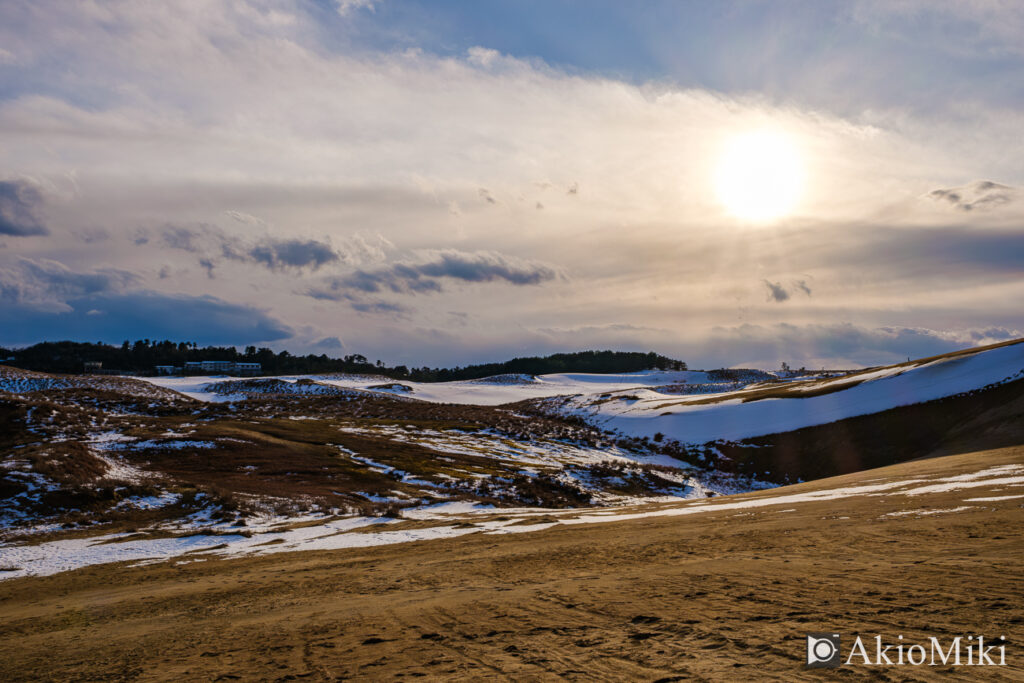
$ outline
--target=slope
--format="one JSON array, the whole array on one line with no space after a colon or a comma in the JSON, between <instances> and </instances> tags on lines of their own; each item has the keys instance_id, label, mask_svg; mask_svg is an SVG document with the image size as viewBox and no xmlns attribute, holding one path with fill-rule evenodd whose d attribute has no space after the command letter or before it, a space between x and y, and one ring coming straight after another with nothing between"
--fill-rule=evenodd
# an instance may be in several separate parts
<instances>
[{"instance_id":1,"label":"slope","mask_svg":"<svg viewBox=\"0 0 1024 683\"><path fill-rule=\"evenodd\" d=\"M330 552L287 553L254 558L128 567L113 565L0 583L0 656L6 676L19 679L270 680L388 679L398 677L512 680L821 680L820 672L803 668L804 633L823 631L892 639L901 634L908 643L982 635L990 642L1004 635L1009 642L1006 667L941 666L887 670L851 665L836 673L853 680L956 677L1019 681L1024 672L1024 655L1019 644L1024 615L1020 604L1024 529L1024 449L1015 448L914 462L806 484L683 506L703 508L703 512L555 526L527 533L498 536L481 533L435 541Z\"/></svg>"}]
</instances>

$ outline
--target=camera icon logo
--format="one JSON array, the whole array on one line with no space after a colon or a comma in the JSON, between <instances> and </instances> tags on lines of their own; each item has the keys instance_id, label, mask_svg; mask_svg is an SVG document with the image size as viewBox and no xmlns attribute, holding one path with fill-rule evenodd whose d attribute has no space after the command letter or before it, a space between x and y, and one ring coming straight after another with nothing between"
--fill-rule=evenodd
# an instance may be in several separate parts
<instances>
[{"instance_id":1,"label":"camera icon logo","mask_svg":"<svg viewBox=\"0 0 1024 683\"><path fill-rule=\"evenodd\" d=\"M836 668L841 665L840 634L818 633L809 633L806 637L807 650L806 659L806 665L810 668Z\"/></svg>"}]
</instances>

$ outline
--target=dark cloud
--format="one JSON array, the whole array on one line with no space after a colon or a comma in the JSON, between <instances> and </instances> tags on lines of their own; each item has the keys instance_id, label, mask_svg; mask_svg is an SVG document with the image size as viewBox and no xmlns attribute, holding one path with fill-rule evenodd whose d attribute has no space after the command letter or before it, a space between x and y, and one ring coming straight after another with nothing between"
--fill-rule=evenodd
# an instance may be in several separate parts
<instances>
[{"instance_id":1,"label":"dark cloud","mask_svg":"<svg viewBox=\"0 0 1024 683\"><path fill-rule=\"evenodd\" d=\"M215 266L214 262L210 259L206 258L199 259L199 264L206 272L208 279L214 279L215 277L214 272Z\"/></svg>"},{"instance_id":2,"label":"dark cloud","mask_svg":"<svg viewBox=\"0 0 1024 683\"><path fill-rule=\"evenodd\" d=\"M266 241L250 249L247 253L251 259L272 269L277 269L287 267L298 268L308 267L315 270L326 264L339 261L339 254L327 243L314 240L293 240Z\"/></svg>"},{"instance_id":3,"label":"dark cloud","mask_svg":"<svg viewBox=\"0 0 1024 683\"><path fill-rule=\"evenodd\" d=\"M211 229L205 225L194 228L172 225L167 225L162 229L160 237L163 244L168 247L194 253L202 251L202 242L205 237L211 234Z\"/></svg>"},{"instance_id":4,"label":"dark cloud","mask_svg":"<svg viewBox=\"0 0 1024 683\"><path fill-rule=\"evenodd\" d=\"M797 292L801 292L807 296L811 296L812 292L806 280L795 280L790 282L788 286L781 282L772 282L766 279L761 281L767 290L767 300L779 303L787 301Z\"/></svg>"},{"instance_id":5,"label":"dark cloud","mask_svg":"<svg viewBox=\"0 0 1024 683\"><path fill-rule=\"evenodd\" d=\"M312 346L313 349L322 350L324 351L331 350L335 351L342 350L346 347L339 338L335 336L323 338L315 342Z\"/></svg>"},{"instance_id":6,"label":"dark cloud","mask_svg":"<svg viewBox=\"0 0 1024 683\"><path fill-rule=\"evenodd\" d=\"M971 338L975 341L981 343L992 343L1017 338L1022 336L1020 332L1015 330L1009 330L1005 328L989 328L982 330L975 330L970 333Z\"/></svg>"},{"instance_id":7,"label":"dark cloud","mask_svg":"<svg viewBox=\"0 0 1024 683\"><path fill-rule=\"evenodd\" d=\"M252 307L234 304L209 296L196 297L170 295L151 292L135 292L120 294L100 294L66 301L70 310L54 312L0 302L0 343L7 345L31 344L43 340L65 340L119 342L127 338L163 338L194 341L200 344L239 345L284 339L292 336L289 328L263 311Z\"/></svg>"},{"instance_id":8,"label":"dark cloud","mask_svg":"<svg viewBox=\"0 0 1024 683\"><path fill-rule=\"evenodd\" d=\"M786 289L779 283L774 283L767 280L763 280L763 283L768 290L768 299L777 302L783 302L789 299L790 295Z\"/></svg>"},{"instance_id":9,"label":"dark cloud","mask_svg":"<svg viewBox=\"0 0 1024 683\"><path fill-rule=\"evenodd\" d=\"M12 236L28 236L49 234L49 230L42 223L38 216L38 211L44 202L42 196L34 186L24 181L0 181L0 234Z\"/></svg>"},{"instance_id":10,"label":"dark cloud","mask_svg":"<svg viewBox=\"0 0 1024 683\"><path fill-rule=\"evenodd\" d=\"M503 280L515 285L535 285L557 278L557 273L551 268L542 264L511 258L495 252L464 252L453 250L444 250L431 253L431 260L411 267L422 275L439 278L445 277L471 282L487 282Z\"/></svg>"},{"instance_id":11,"label":"dark cloud","mask_svg":"<svg viewBox=\"0 0 1024 683\"><path fill-rule=\"evenodd\" d=\"M373 294L388 292L399 294L433 293L442 291L442 280L446 279L477 283L502 281L519 286L540 284L558 277L558 273L546 265L512 258L493 252L461 252L454 249L426 252L423 259L417 262L401 262L376 270L359 270L346 276L331 278L320 285L309 289L306 294L315 298L354 302L352 293Z\"/></svg>"},{"instance_id":12,"label":"dark cloud","mask_svg":"<svg viewBox=\"0 0 1024 683\"><path fill-rule=\"evenodd\" d=\"M365 301L351 300L351 307L358 312L372 314L388 314L394 317L405 317L412 312L410 308L393 302L375 301Z\"/></svg>"},{"instance_id":13,"label":"dark cloud","mask_svg":"<svg viewBox=\"0 0 1024 683\"><path fill-rule=\"evenodd\" d=\"M14 268L0 268L0 301L7 303L48 308L61 307L67 299L121 291L138 282L138 277L134 274L124 270L106 268L84 272L73 271L63 264L55 260L20 258Z\"/></svg>"},{"instance_id":14,"label":"dark cloud","mask_svg":"<svg viewBox=\"0 0 1024 683\"><path fill-rule=\"evenodd\" d=\"M165 246L201 255L200 264L211 274L217 258L258 264L272 270L299 269L308 268L313 271L329 263L355 258L337 251L330 243L314 240L264 238L254 243L226 233L216 226L201 224L195 227L168 225L163 228L160 235L161 243ZM367 253L384 248L379 244L360 237L352 240L352 249L357 252ZM145 244L136 239L136 244Z\"/></svg>"},{"instance_id":15,"label":"dark cloud","mask_svg":"<svg viewBox=\"0 0 1024 683\"><path fill-rule=\"evenodd\" d=\"M1009 203L1014 200L1014 188L989 181L977 181L961 188L936 189L929 194L934 200L947 202L958 210L968 212L978 209L986 209Z\"/></svg>"},{"instance_id":16,"label":"dark cloud","mask_svg":"<svg viewBox=\"0 0 1024 683\"><path fill-rule=\"evenodd\" d=\"M361 270L344 277L336 278L332 281L331 288L336 290L345 289L356 290L366 293L376 293L387 290L396 293L417 293L438 292L442 289L440 284L435 280L426 278L414 268L403 264L395 264L389 268L372 271L365 271Z\"/></svg>"}]
</instances>

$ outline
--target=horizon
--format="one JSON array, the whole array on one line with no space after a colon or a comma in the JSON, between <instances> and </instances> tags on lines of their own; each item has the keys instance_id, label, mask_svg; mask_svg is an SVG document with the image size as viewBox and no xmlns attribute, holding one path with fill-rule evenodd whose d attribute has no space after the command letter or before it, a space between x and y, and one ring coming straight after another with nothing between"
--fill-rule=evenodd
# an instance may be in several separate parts
<instances>
[{"instance_id":1,"label":"horizon","mask_svg":"<svg viewBox=\"0 0 1024 683\"><path fill-rule=\"evenodd\" d=\"M695 367L684 358L674 358L652 349L605 349L593 348L555 351L549 354L498 358L471 363L432 367L428 365L388 363L382 359L372 358L356 351L345 355L333 356L327 353L317 354L293 354L287 349L274 350L267 347L232 345L200 345L190 341L140 339L136 340L123 340L121 344L110 344L103 342L79 342L71 340L42 341L32 345L8 348L0 346L0 350L20 351L46 344L65 344L104 345L112 349L120 349L147 341L154 350L160 344L169 343L175 346L187 345L186 351L218 351L233 349L240 357L249 357L268 350L275 354L288 353L297 358L312 356L325 356L330 361L372 365L384 372L391 372L402 366L412 375L421 370L463 370L494 365L504 365L521 360L547 360L560 356L576 356L585 354L656 355L660 359L684 364L684 370L664 369L654 366L640 370L620 372L598 372L589 374L625 374L652 372L703 372L752 369L770 372L774 369L766 366L725 365L717 367L705 366ZM931 356L907 357L906 362L919 362L959 354L963 352L990 349L1024 342L1024 337L981 345L967 346ZM822 365L818 370L805 365L797 367L782 359L773 364L786 372L813 372L842 373L853 372L885 366L827 367ZM566 370L559 373L529 373L534 374L588 374L582 370ZM900 366L904 361L897 360L887 366ZM300 375L309 373L277 373L277 375ZM459 381L455 380L420 380L409 381ZM253 354L249 354L249 348L253 348Z\"/></svg>"},{"instance_id":2,"label":"horizon","mask_svg":"<svg viewBox=\"0 0 1024 683\"><path fill-rule=\"evenodd\" d=\"M51 338L118 344L124 339L188 338L204 345L249 346L336 357L359 353L396 365L448 367L587 349L652 349L695 367L868 367L1024 337L1020 300L1024 300L1024 141L1021 136L1024 7L999 2L705 3L652 2L635 9L612 2L427 3L414 0L254 1L173 4L9 2L0 12L0 347L24 347Z\"/></svg>"}]
</instances>

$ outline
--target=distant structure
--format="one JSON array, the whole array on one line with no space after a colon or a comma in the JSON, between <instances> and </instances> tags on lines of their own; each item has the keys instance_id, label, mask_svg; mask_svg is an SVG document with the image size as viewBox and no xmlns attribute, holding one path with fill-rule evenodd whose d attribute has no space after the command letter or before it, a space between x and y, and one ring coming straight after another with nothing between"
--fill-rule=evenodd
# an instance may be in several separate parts
<instances>
[{"instance_id":1,"label":"distant structure","mask_svg":"<svg viewBox=\"0 0 1024 683\"><path fill-rule=\"evenodd\" d=\"M102 373L102 362L96 361L88 361L84 363L83 372L89 374L89 373L93 374Z\"/></svg>"},{"instance_id":2,"label":"distant structure","mask_svg":"<svg viewBox=\"0 0 1024 683\"><path fill-rule=\"evenodd\" d=\"M243 375L257 375L261 374L261 364L252 362L236 362L234 365L234 370L236 374Z\"/></svg>"},{"instance_id":3,"label":"distant structure","mask_svg":"<svg viewBox=\"0 0 1024 683\"><path fill-rule=\"evenodd\" d=\"M229 372L234 371L235 363L231 361L201 361L201 369L205 372Z\"/></svg>"},{"instance_id":4,"label":"distant structure","mask_svg":"<svg viewBox=\"0 0 1024 683\"><path fill-rule=\"evenodd\" d=\"M190 375L211 373L250 376L260 375L262 371L261 364L252 362L240 362L213 360L207 361L186 361L183 366L165 365L154 366L155 374L160 375Z\"/></svg>"}]
</instances>

